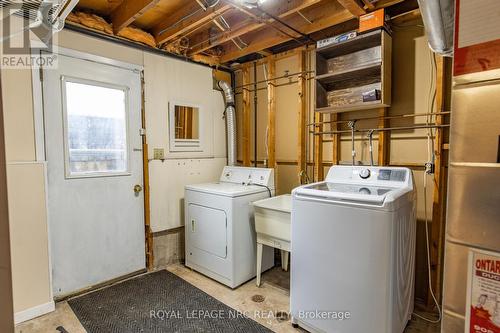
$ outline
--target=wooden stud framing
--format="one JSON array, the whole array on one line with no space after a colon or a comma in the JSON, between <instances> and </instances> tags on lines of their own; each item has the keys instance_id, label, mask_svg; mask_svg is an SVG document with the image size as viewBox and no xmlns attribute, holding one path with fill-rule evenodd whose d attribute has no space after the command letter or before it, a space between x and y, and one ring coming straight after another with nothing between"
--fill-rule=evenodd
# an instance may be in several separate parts
<instances>
[{"instance_id":1,"label":"wooden stud framing","mask_svg":"<svg viewBox=\"0 0 500 333\"><path fill-rule=\"evenodd\" d=\"M317 182L323 180L324 176L323 155L323 135L315 135L314 138L314 181ZM315 123L319 123L323 121L323 114L315 111L314 118ZM323 124L315 125L315 132L319 132L323 131Z\"/></svg>"},{"instance_id":2,"label":"wooden stud framing","mask_svg":"<svg viewBox=\"0 0 500 333\"><path fill-rule=\"evenodd\" d=\"M298 151L297 149L298 157L298 172L299 182L302 183L302 173L307 172L306 159L306 125L307 109L306 86L307 80L305 74L301 74L298 78L298 133ZM299 72L305 72L306 68L306 51L301 51L298 56L299 56Z\"/></svg>"},{"instance_id":3,"label":"wooden stud framing","mask_svg":"<svg viewBox=\"0 0 500 333\"><path fill-rule=\"evenodd\" d=\"M378 131L378 165L380 166L389 165L389 159L390 153L389 155L390 131ZM388 108L380 108L377 114L381 117L386 117L388 114ZM378 128L383 128L388 126L388 121L383 118L379 120Z\"/></svg>"},{"instance_id":4,"label":"wooden stud framing","mask_svg":"<svg viewBox=\"0 0 500 333\"><path fill-rule=\"evenodd\" d=\"M267 143L268 167L272 168L276 168L276 161L275 148L276 144L275 131L276 105L275 100L275 86L273 81L269 81L267 87L268 99L268 124L267 122L268 132ZM269 57L267 67L268 73L267 75L269 80L273 79L275 76L275 61Z\"/></svg>"},{"instance_id":5,"label":"wooden stud framing","mask_svg":"<svg viewBox=\"0 0 500 333\"><path fill-rule=\"evenodd\" d=\"M144 212L145 234L146 263L148 271L149 270L153 269L154 265L153 240L153 233L151 228L150 213L150 198L149 175L149 165L148 146L145 132L142 136L142 146L143 168L143 182L144 204ZM141 74L141 125L144 130L146 127L145 104L145 92L144 71Z\"/></svg>"},{"instance_id":6,"label":"wooden stud framing","mask_svg":"<svg viewBox=\"0 0 500 333\"><path fill-rule=\"evenodd\" d=\"M340 160L340 143L341 135L339 134L333 134L332 137L332 164L335 165L339 164ZM340 121L340 115L337 113L332 113L331 116L331 121L333 121L336 123L332 123L331 128L332 131L336 131L339 130L339 124L335 122Z\"/></svg>"},{"instance_id":7,"label":"wooden stud framing","mask_svg":"<svg viewBox=\"0 0 500 333\"><path fill-rule=\"evenodd\" d=\"M243 113L242 136L242 144L243 166L251 166L251 146L251 129L250 131L251 123L251 116L250 97L250 93L246 86L243 88L242 99ZM244 68L242 73L243 75L243 85L246 85L250 83L250 72L248 68Z\"/></svg>"},{"instance_id":8,"label":"wooden stud framing","mask_svg":"<svg viewBox=\"0 0 500 333\"><path fill-rule=\"evenodd\" d=\"M298 56L300 52L306 50L306 46L299 46L299 47L286 51L283 52L270 55L268 57L256 60L255 62L256 62L258 66L260 65L267 64L269 60L277 61L285 59L290 57L297 56ZM248 68L253 66L253 60L252 62L248 62L237 65L236 65L232 68L236 71L241 70L244 68Z\"/></svg>"},{"instance_id":9,"label":"wooden stud framing","mask_svg":"<svg viewBox=\"0 0 500 333\"><path fill-rule=\"evenodd\" d=\"M447 174L444 145L445 143L445 128L436 128L434 142L435 162L434 185L431 231L431 259L431 269L432 287L435 292L435 295L439 302L441 298L441 285L443 273L443 261L445 220L447 184ZM440 112L445 111L445 102L447 85L446 80L446 58L438 56L436 60L437 69L436 74L436 112ZM439 125L444 124L445 120L443 115L437 115L435 121ZM427 299L427 304L430 308L434 302L429 292Z\"/></svg>"}]
</instances>

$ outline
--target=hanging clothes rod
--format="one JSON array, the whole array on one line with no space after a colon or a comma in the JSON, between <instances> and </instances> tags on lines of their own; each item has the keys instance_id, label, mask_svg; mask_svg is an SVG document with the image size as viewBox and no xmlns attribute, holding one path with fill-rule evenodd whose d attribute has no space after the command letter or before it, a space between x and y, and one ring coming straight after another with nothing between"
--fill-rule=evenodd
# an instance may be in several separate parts
<instances>
[{"instance_id":1,"label":"hanging clothes rod","mask_svg":"<svg viewBox=\"0 0 500 333\"><path fill-rule=\"evenodd\" d=\"M364 129L358 129L354 130L355 133L359 133L368 132L372 130L377 132L386 131L409 130L420 129L441 128L450 127L450 125L449 124L441 125L436 124L433 124L429 125L417 125L413 126L395 127L382 128ZM319 132L309 131L310 134L316 135L333 134L337 134L352 133L351 129L347 130L329 131L325 131Z\"/></svg>"},{"instance_id":2,"label":"hanging clothes rod","mask_svg":"<svg viewBox=\"0 0 500 333\"><path fill-rule=\"evenodd\" d=\"M333 124L350 123L348 122L354 120L358 121L369 120L384 119L389 120L391 119L410 118L422 116L446 115L452 113L449 111L441 111L443 112L427 113L422 113L408 114L389 116L378 116L362 118L349 120L327 121L312 123L307 124L306 126L318 126L326 124Z\"/></svg>"}]
</instances>

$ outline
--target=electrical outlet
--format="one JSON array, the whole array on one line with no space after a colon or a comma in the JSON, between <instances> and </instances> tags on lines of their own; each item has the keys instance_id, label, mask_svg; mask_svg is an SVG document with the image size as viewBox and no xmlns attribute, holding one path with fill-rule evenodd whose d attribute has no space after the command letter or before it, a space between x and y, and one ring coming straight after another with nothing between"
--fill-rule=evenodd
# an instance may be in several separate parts
<instances>
[{"instance_id":1,"label":"electrical outlet","mask_svg":"<svg viewBox=\"0 0 500 333\"><path fill-rule=\"evenodd\" d=\"M154 155L154 159L157 160L163 160L164 158L164 149L162 148L154 148L153 151Z\"/></svg>"},{"instance_id":2,"label":"electrical outlet","mask_svg":"<svg viewBox=\"0 0 500 333\"><path fill-rule=\"evenodd\" d=\"M434 163L430 162L427 162L425 165L425 173L428 174L434 174L435 170L435 166Z\"/></svg>"}]
</instances>

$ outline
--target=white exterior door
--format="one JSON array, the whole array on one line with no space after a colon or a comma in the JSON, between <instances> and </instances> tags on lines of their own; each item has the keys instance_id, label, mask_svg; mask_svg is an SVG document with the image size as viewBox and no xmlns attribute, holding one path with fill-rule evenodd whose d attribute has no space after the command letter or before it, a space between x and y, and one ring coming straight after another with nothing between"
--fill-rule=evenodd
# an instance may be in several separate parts
<instances>
[{"instance_id":1,"label":"white exterior door","mask_svg":"<svg viewBox=\"0 0 500 333\"><path fill-rule=\"evenodd\" d=\"M140 72L67 56L59 56L59 69L43 71L43 85L46 159L48 164L48 206L53 288L54 296L62 296L145 268L145 254L143 201L142 142L140 134L141 122L141 89Z\"/></svg>"}]
</instances>

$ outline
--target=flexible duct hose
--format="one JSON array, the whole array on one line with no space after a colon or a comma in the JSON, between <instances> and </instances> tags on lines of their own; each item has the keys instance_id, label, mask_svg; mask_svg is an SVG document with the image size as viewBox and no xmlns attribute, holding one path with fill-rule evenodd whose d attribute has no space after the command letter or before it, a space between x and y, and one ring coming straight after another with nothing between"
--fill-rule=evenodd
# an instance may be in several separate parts
<instances>
[{"instance_id":1,"label":"flexible duct hose","mask_svg":"<svg viewBox=\"0 0 500 333\"><path fill-rule=\"evenodd\" d=\"M237 152L236 135L236 123L234 103L234 96L231 88L229 84L225 81L219 81L218 86L222 89L226 105L224 113L225 115L227 133L226 131L227 139L227 156L228 160L227 164L230 166L236 165Z\"/></svg>"}]
</instances>

